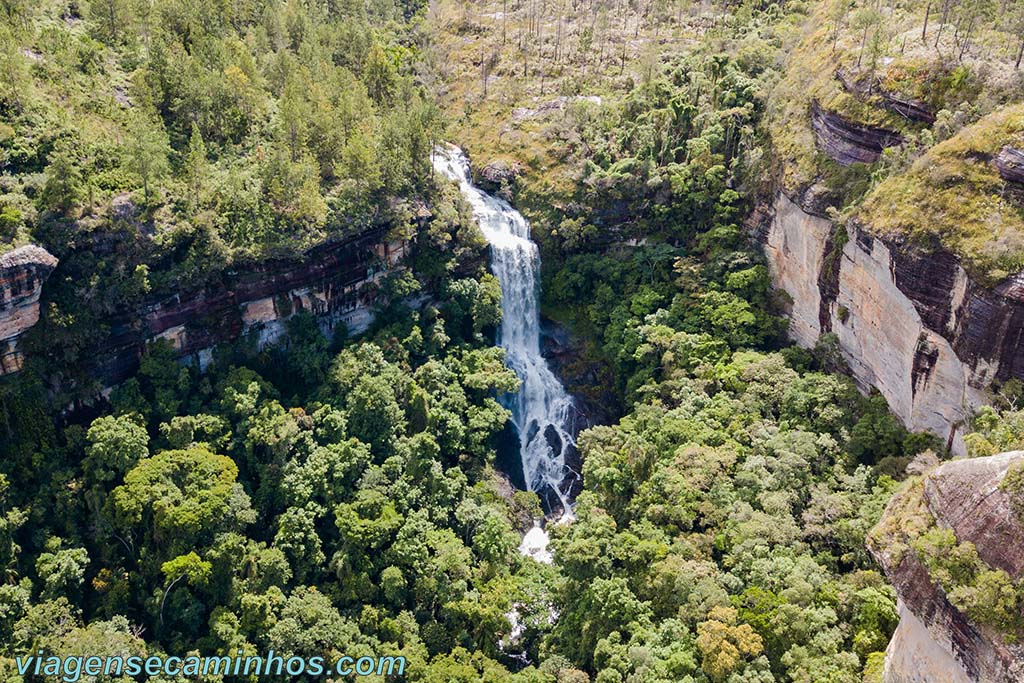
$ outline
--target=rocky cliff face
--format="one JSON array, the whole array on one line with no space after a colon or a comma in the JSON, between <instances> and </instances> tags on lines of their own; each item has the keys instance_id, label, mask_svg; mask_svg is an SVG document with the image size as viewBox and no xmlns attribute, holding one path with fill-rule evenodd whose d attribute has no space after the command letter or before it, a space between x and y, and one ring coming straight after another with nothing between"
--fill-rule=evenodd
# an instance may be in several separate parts
<instances>
[{"instance_id":1,"label":"rocky cliff face","mask_svg":"<svg viewBox=\"0 0 1024 683\"><path fill-rule=\"evenodd\" d=\"M834 334L857 382L864 388L876 387L909 429L930 431L942 437L955 454L964 454L963 427L973 411L985 400L985 390L995 381L1024 377L1024 272L989 288L971 278L956 255L938 246L928 249L875 236L869 227L851 223L838 227L825 217L830 198L814 184L801 194L778 192L769 209L756 219L775 285L790 295L791 334L799 344L812 347L823 333ZM875 162L884 149L902 142L898 134L850 121L819 106L815 100L808 109L817 150L841 165ZM920 103L897 103L876 85L871 88L839 70L835 75L845 89L859 98L880 95L883 106L923 122L927 111ZM1011 192L1024 190L1024 152L1005 146L991 161Z\"/></svg>"},{"instance_id":2,"label":"rocky cliff face","mask_svg":"<svg viewBox=\"0 0 1024 683\"><path fill-rule=\"evenodd\" d=\"M22 367L23 357L18 347L19 338L39 320L39 301L43 284L58 263L57 259L40 246L28 245L0 255L0 376L15 372Z\"/></svg>"},{"instance_id":3,"label":"rocky cliff face","mask_svg":"<svg viewBox=\"0 0 1024 683\"><path fill-rule=\"evenodd\" d=\"M984 391L995 380L1024 377L1024 275L1011 278L994 288L985 288L971 279L954 255L939 249L927 252L882 240L853 224L837 231L830 220L806 210L781 192L775 199L773 212L762 224L762 238L775 286L790 295L791 334L800 345L812 347L822 333L834 333L857 382L864 388L875 387L885 396L894 411L910 429L931 431L946 440L955 453L963 453L962 429L971 412L984 401Z\"/></svg>"},{"instance_id":4,"label":"rocky cliff face","mask_svg":"<svg viewBox=\"0 0 1024 683\"><path fill-rule=\"evenodd\" d=\"M813 102L810 113L811 125L819 148L841 165L846 166L856 163L872 163L878 160L884 149L901 144L902 140L899 135L886 129L855 124L834 113L823 110L817 102Z\"/></svg>"},{"instance_id":5,"label":"rocky cliff face","mask_svg":"<svg viewBox=\"0 0 1024 683\"><path fill-rule=\"evenodd\" d=\"M329 335L341 323L352 333L362 332L371 323L378 280L400 265L408 250L407 242L387 242L381 229L347 241L325 245L294 261L269 261L247 268L229 269L217 286L181 293L148 302L139 309L123 312L110 321L111 335L96 351L93 373L105 386L116 384L132 374L146 345L158 339L167 339L181 357L204 365L211 359L213 346L253 333L258 347L273 342L284 333L287 320L302 310L316 314L322 330ZM0 257L0 339L3 374L20 369L22 357L13 350L18 337L38 320L38 303L43 280L56 265L56 259L38 247L26 247Z\"/></svg>"},{"instance_id":6,"label":"rocky cliff face","mask_svg":"<svg viewBox=\"0 0 1024 683\"><path fill-rule=\"evenodd\" d=\"M1024 573L1024 559L1019 551L1024 545L1024 530L1013 514L1009 496L998 486L1011 466L1024 460L1024 452L1019 451L983 458L950 461L932 470L921 483L915 481L895 496L869 540L870 549L894 585L899 596L901 620L887 651L884 683L965 683L969 682L1006 683L1024 681L1024 646L1011 643L993 628L972 621L953 605L914 550L908 546L908 536L927 523L953 530L959 543L973 542L979 556L990 568L1003 570L1016 582Z\"/></svg>"},{"instance_id":7,"label":"rocky cliff face","mask_svg":"<svg viewBox=\"0 0 1024 683\"><path fill-rule=\"evenodd\" d=\"M213 347L252 333L259 348L278 340L284 334L287 320L303 310L316 314L322 331L329 336L338 325L345 325L350 333L362 333L371 323L377 283L391 270L399 266L408 251L408 243L386 241L381 230L347 241L323 246L312 251L299 261L264 262L252 268L229 271L219 287L154 301L139 311L132 311L113 323L111 337L97 360L97 374L107 386L119 382L132 374L146 345L157 339L167 339L182 357L192 359L202 367L211 360Z\"/></svg>"},{"instance_id":8,"label":"rocky cliff face","mask_svg":"<svg viewBox=\"0 0 1024 683\"><path fill-rule=\"evenodd\" d=\"M1017 149L1009 146L1004 146L994 158L993 163L1001 176L1014 190L1019 191L1024 188L1024 150Z\"/></svg>"}]
</instances>

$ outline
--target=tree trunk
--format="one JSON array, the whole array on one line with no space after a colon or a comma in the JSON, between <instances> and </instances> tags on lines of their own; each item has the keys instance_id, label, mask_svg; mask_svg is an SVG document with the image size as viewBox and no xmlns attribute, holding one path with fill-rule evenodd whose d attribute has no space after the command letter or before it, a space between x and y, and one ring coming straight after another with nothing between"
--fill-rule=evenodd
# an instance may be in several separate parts
<instances>
[{"instance_id":1,"label":"tree trunk","mask_svg":"<svg viewBox=\"0 0 1024 683\"><path fill-rule=\"evenodd\" d=\"M974 18L972 18L969 23L965 31L964 36L963 43L960 52L958 56L958 61L962 62L963 56L967 49L969 45L974 23Z\"/></svg>"},{"instance_id":2,"label":"tree trunk","mask_svg":"<svg viewBox=\"0 0 1024 683\"><path fill-rule=\"evenodd\" d=\"M921 37L922 43L924 43L926 39L926 35L930 14L931 2L929 1L926 7L926 13L922 30Z\"/></svg>"},{"instance_id":3,"label":"tree trunk","mask_svg":"<svg viewBox=\"0 0 1024 683\"><path fill-rule=\"evenodd\" d=\"M939 30L937 33L934 47L938 48L940 38L947 21L951 5L951 0L943 0L943 12Z\"/></svg>"}]
</instances>

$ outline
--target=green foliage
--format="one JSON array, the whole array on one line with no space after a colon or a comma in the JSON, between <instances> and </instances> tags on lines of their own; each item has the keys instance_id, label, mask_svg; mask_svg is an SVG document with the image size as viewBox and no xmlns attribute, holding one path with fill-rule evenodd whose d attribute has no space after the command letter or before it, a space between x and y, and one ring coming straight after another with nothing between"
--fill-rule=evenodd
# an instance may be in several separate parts
<instances>
[{"instance_id":1,"label":"green foliage","mask_svg":"<svg viewBox=\"0 0 1024 683\"><path fill-rule=\"evenodd\" d=\"M215 533L234 528L251 520L248 498L236 483L238 469L230 458L213 454L199 446L187 450L163 451L150 458L143 459L124 476L124 484L114 490L111 499L116 523L126 529L139 528L148 530L152 535L152 540L168 549L185 549L194 547L205 539L210 540Z\"/></svg>"},{"instance_id":2,"label":"green foliage","mask_svg":"<svg viewBox=\"0 0 1024 683\"><path fill-rule=\"evenodd\" d=\"M648 648L654 632L676 620L688 633L689 676L697 668L714 681L740 675L754 680L770 671L777 681L858 676L873 653L883 651L897 622L894 597L864 549L866 534L881 516L893 484L856 460L865 453L858 424L880 420L877 399L861 397L848 379L789 367L781 354L729 350L725 344L695 364L682 341L694 335L648 324L639 331L643 340L659 339L658 371L632 410L618 425L592 428L579 436L586 491L577 498L576 521L554 531L555 560L567 579L559 598L560 615L552 640L578 667L595 669L609 681L644 675L648 665L628 657L601 659L613 642ZM610 578L622 580L611 597L592 594ZM672 665L654 658L653 669Z\"/></svg>"},{"instance_id":3,"label":"green foliage","mask_svg":"<svg viewBox=\"0 0 1024 683\"><path fill-rule=\"evenodd\" d=\"M261 259L299 256L314 246L384 227L408 238L415 229L408 207L443 203L448 190L434 181L428 156L443 124L437 107L414 73L420 49L419 14L408 3L383 0L370 7L342 2L288 6L259 0L207 6L172 0L91 0L77 3L51 2L0 20L0 165L4 179L0 194L0 248L33 240L60 258L59 272L48 284L39 343L46 372L80 376L63 383L86 395L95 389L81 373L106 335L103 322L115 311L131 310L144 298L163 299L184 289L200 289L235 262L245 269Z\"/></svg>"},{"instance_id":4,"label":"green foliage","mask_svg":"<svg viewBox=\"0 0 1024 683\"><path fill-rule=\"evenodd\" d=\"M587 224L602 222L609 215L638 217L631 229L634 235L646 237L653 235L675 240L686 239L715 222L725 224L735 216L740 197L731 187L738 170L738 156L764 105L762 82L745 71L738 62L723 54L696 53L670 60L661 73L637 86L606 116L577 115L577 133L587 149L583 180L583 201L588 214L563 221L557 235L575 249L581 244L577 234Z\"/></svg>"},{"instance_id":5,"label":"green foliage","mask_svg":"<svg viewBox=\"0 0 1024 683\"><path fill-rule=\"evenodd\" d=\"M1000 484L1000 488L1009 495L1013 511L1019 522L1024 524L1024 463L1017 463L1010 467Z\"/></svg>"},{"instance_id":6,"label":"green foliage","mask_svg":"<svg viewBox=\"0 0 1024 683\"><path fill-rule=\"evenodd\" d=\"M825 345L815 355L782 346L765 261L744 242L741 214L757 164L756 133L774 66L760 36L736 50L703 47L648 72L602 112L570 102L559 132L580 154L579 187L546 241L545 306L585 339L587 370L572 389L609 402L621 419L580 434L584 486L573 523L552 527L555 564L543 566L516 553L521 533L540 513L536 495L513 491L493 466L510 415L496 398L520 388L491 341L502 320L500 283L482 270L483 239L453 188L435 181L428 162L441 120L429 93L420 2L309 3L92 0L81 4L82 23L56 4L18 9L18 29L0 23L0 241L35 238L61 257L61 270L48 283L41 322L25 341L39 365L0 389L0 647L0 661L31 652L173 653L400 654L409 658L409 681L543 683L848 681L873 673L896 622L895 599L863 545L895 485L885 472L930 444L900 428L880 396L861 397ZM168 341L147 347L137 373L101 402L57 422L39 377L57 377L80 398L97 394L82 362L114 331L107 321L153 298L215 282L222 270L284 256L373 228L411 244L406 266L377 279L377 320L364 337L327 339L314 315L296 311L276 347L219 349L205 373L181 363ZM978 620L1012 630L1020 605L1015 588L948 537L923 532L913 550L935 559L935 572L950 582L950 599ZM742 35L769 15L745 6L714 28L716 36ZM1014 427L978 422L987 444L1014 443ZM521 651L538 666L519 667L507 653ZM48 397L63 410L72 396Z\"/></svg>"},{"instance_id":7,"label":"green foliage","mask_svg":"<svg viewBox=\"0 0 1024 683\"><path fill-rule=\"evenodd\" d=\"M86 458L83 463L83 469L93 482L99 484L118 480L133 466L148 455L149 436L136 415L103 416L94 421L87 432L89 445Z\"/></svg>"},{"instance_id":8,"label":"green foliage","mask_svg":"<svg viewBox=\"0 0 1024 683\"><path fill-rule=\"evenodd\" d=\"M1011 407L1001 410L997 407L982 406L972 421L973 431L964 436L969 454L973 457L987 456L1024 447L1024 411Z\"/></svg>"}]
</instances>

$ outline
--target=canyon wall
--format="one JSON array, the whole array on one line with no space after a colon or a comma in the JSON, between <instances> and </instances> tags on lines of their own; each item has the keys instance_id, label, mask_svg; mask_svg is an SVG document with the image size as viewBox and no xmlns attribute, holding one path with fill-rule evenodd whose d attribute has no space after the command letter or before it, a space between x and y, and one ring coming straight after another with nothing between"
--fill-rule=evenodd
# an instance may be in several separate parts
<instances>
[{"instance_id":1,"label":"canyon wall","mask_svg":"<svg viewBox=\"0 0 1024 683\"><path fill-rule=\"evenodd\" d=\"M877 388L907 427L940 435L954 455L965 455L964 432L974 411L987 400L987 389L995 382L1024 377L1024 272L989 288L971 278L955 255L935 244L929 247L874 235L870 228L850 220L838 225L826 217L832 201L821 185L815 183L799 191L779 191L754 218L775 287L782 292L792 338L803 347L813 347L823 335L831 335L861 389ZM1024 680L1024 648L991 627L977 622L955 606L910 545L909 537L924 521L953 530L959 542L972 542L986 565L1005 571L1015 582L1024 576L1024 534L999 483L1010 465L1024 458L1023 452L970 460L953 460L933 470L915 492L896 495L868 544L898 593L900 623L886 651L884 683L1007 683ZM902 142L897 134L855 123L821 109L815 101L808 111L817 150L842 166L877 161L884 149ZM1024 152L1006 146L991 161L1013 194L1024 199ZM896 102L887 108L908 107L915 103ZM918 105L915 120L927 120Z\"/></svg>"},{"instance_id":2,"label":"canyon wall","mask_svg":"<svg viewBox=\"0 0 1024 683\"><path fill-rule=\"evenodd\" d=\"M352 334L365 330L372 320L378 282L389 272L400 267L410 245L405 242L388 241L382 228L348 240L318 247L296 260L268 261L227 270L217 285L196 291L184 291L146 302L142 307L118 314L109 321L111 333L96 351L91 371L104 386L111 386L133 374L146 345L158 339L167 339L183 359L204 366L212 358L213 347L251 333L260 348L278 339L284 333L287 320L302 310L314 313L323 332L329 336L341 324ZM0 257L0 345L4 351L1 375L19 370L23 357L15 349L18 338L38 320L38 304L44 278L56 265L56 260L40 247L27 247Z\"/></svg>"},{"instance_id":3,"label":"canyon wall","mask_svg":"<svg viewBox=\"0 0 1024 683\"><path fill-rule=\"evenodd\" d=\"M0 255L0 375L16 372L22 367L24 359L18 345L22 335L38 322L40 315L39 304L43 284L57 265L57 259L40 246L27 245Z\"/></svg>"},{"instance_id":4,"label":"canyon wall","mask_svg":"<svg viewBox=\"0 0 1024 683\"><path fill-rule=\"evenodd\" d=\"M974 284L954 256L944 251L925 253L883 241L852 224L838 230L827 218L809 212L780 192L761 236L775 286L788 294L792 337L803 346L812 347L823 333L833 333L857 383L863 388L877 388L909 429L933 432L945 440L954 453L964 453L963 428L972 411L985 401L985 388L995 379L1024 376L1024 346L1020 337L1024 311L1020 285L1010 283L991 291Z\"/></svg>"},{"instance_id":5,"label":"canyon wall","mask_svg":"<svg viewBox=\"0 0 1024 683\"><path fill-rule=\"evenodd\" d=\"M777 191L767 210L762 210L755 218L775 287L787 293L791 335L800 345L811 348L824 333L833 334L856 382L864 389L877 388L909 429L932 432L942 438L954 454L964 454L963 429L974 410L986 400L986 390L993 382L1024 377L1024 272L988 288L971 279L954 254L936 245L931 249L874 236L870 228L850 221L839 227L825 216L832 201L820 185L814 184L800 192ZM817 150L842 166L876 161L885 149L902 143L899 134L853 122L812 103L808 114ZM992 162L1009 185L1024 177L1024 153L1006 146ZM853 80L838 73L847 90L856 89Z\"/></svg>"}]
</instances>

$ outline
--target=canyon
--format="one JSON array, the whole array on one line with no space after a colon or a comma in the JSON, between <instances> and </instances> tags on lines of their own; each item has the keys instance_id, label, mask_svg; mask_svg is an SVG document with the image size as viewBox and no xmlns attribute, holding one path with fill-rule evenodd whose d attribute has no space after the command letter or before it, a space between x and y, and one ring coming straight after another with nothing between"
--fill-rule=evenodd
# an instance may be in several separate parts
<instances>
[{"instance_id":1,"label":"canyon","mask_svg":"<svg viewBox=\"0 0 1024 683\"><path fill-rule=\"evenodd\" d=\"M878 389L907 428L937 434L954 455L965 455L967 423L993 384L1024 376L1024 274L1014 275L991 287L975 280L955 255L937 245L923 246L876 234L869 225L833 222L819 190L812 186L801 191L777 188L752 222L789 321L792 340L809 349L829 334L862 390ZM133 374L147 345L165 339L182 359L205 367L216 345L251 335L259 348L282 338L288 320L300 311L311 311L327 336L342 327L353 334L365 330L372 321L381 279L402 266L411 249L409 242L388 239L385 229L378 229L315 248L299 259L266 261L246 267L229 267L215 286L148 299L141 307L117 313L109 322L110 333L94 354L92 372L102 386L112 386ZM913 553L893 554L889 545L873 545L872 550L899 594L900 625L887 650L886 683L937 681L1020 680L1022 653L971 621L953 606ZM944 464L927 476L924 488L927 506L938 523L954 529L960 541L972 541L986 562L1018 578L1024 573L1019 556L1005 551L1024 544L1024 535L997 488L1009 465L1024 456L1020 453ZM16 374L25 364L23 341L39 320L47 278L60 272L58 260L41 247L28 245L0 255L0 375ZM899 136L884 129L861 127L814 104L808 114L818 149L841 165L876 161L884 149L900 143ZM991 161L1009 184L1024 184L1024 153L1007 146ZM483 174L490 190L506 194L516 175L512 169L495 167Z\"/></svg>"}]
</instances>

